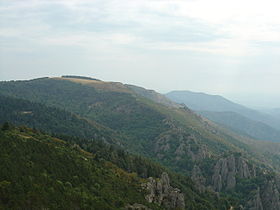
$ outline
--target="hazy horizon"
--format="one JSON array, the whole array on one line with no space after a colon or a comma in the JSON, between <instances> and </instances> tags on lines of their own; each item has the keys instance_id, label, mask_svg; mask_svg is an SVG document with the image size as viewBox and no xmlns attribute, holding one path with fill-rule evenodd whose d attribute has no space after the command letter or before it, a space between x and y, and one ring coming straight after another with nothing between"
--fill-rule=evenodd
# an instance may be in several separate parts
<instances>
[{"instance_id":1,"label":"hazy horizon","mask_svg":"<svg viewBox=\"0 0 280 210\"><path fill-rule=\"evenodd\" d=\"M124 83L132 84L155 90L161 93L166 93L173 90L187 90L212 94L221 95L235 102L255 108L260 107L275 108L280 107L279 59L280 51L280 14L278 10L279 2L275 0L256 0L227 2L220 0L190 0L186 1L174 0L143 0L139 1L115 0L39 0L13 1L1 1L0 6L0 80L8 80L29 79L47 76L74 75L80 75L94 77L106 81L118 81Z\"/></svg>"}]
</instances>

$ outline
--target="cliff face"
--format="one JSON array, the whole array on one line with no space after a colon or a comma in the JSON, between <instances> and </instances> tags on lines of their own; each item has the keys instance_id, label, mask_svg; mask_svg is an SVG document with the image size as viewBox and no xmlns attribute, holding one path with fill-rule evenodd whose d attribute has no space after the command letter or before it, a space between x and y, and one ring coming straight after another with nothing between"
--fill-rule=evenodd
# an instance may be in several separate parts
<instances>
[{"instance_id":1,"label":"cliff face","mask_svg":"<svg viewBox=\"0 0 280 210\"><path fill-rule=\"evenodd\" d=\"M237 183L237 179L249 179L253 180L256 176L256 170L254 166L249 164L244 158L231 155L231 156L224 158L218 160L214 168L214 172L212 178L212 186L215 191L220 192L225 190L229 190L235 188ZM258 184L255 192L251 195L251 199L246 202L245 206L240 209L259 210L280 210L280 199L279 188L280 184L279 179L275 178L270 178L266 177L263 183ZM263 175L265 178L265 171Z\"/></svg>"},{"instance_id":2,"label":"cliff face","mask_svg":"<svg viewBox=\"0 0 280 210\"><path fill-rule=\"evenodd\" d=\"M269 181L264 185L262 190L261 191L261 196L262 204L265 210L279 210L280 208L279 190L277 186L277 181L272 179L272 180Z\"/></svg>"},{"instance_id":3,"label":"cliff face","mask_svg":"<svg viewBox=\"0 0 280 210\"><path fill-rule=\"evenodd\" d=\"M192 171L191 176L192 181L194 182L197 188L201 193L206 191L206 179L203 175L199 166L195 165Z\"/></svg>"},{"instance_id":4,"label":"cliff face","mask_svg":"<svg viewBox=\"0 0 280 210\"><path fill-rule=\"evenodd\" d=\"M248 201L245 209L254 210L262 210L264 209L262 203L262 201L260 195L260 189L259 186L255 194L252 199ZM242 209L244 209L243 207Z\"/></svg>"},{"instance_id":5,"label":"cliff face","mask_svg":"<svg viewBox=\"0 0 280 210\"><path fill-rule=\"evenodd\" d=\"M280 210L280 178L279 180L267 178L265 171L258 166L249 162L244 156L233 154L216 160L213 165L209 162L209 170L205 170L203 162L212 157L211 154L206 147L198 142L194 135L190 134L188 135L177 128L173 128L157 138L155 144L155 153L159 159L166 159L165 153L173 153L175 157L175 161L179 162L187 157L194 164L190 172L191 178L195 184L198 191L202 193L208 190L218 192L229 192L232 190L239 190L240 195L245 196L246 200L242 201L240 209L257 210ZM160 182L150 178L148 190L150 192L146 197L149 202L154 202L167 207L167 209L173 209L177 206L184 206L177 203L181 200L179 191L171 190L172 192L166 193L164 185L170 186L164 177L160 178ZM248 188L253 187L249 195L245 193L247 189L246 187L240 187L243 181L248 184ZM265 179L262 180L257 180L257 173ZM177 144L173 143L176 138Z\"/></svg>"},{"instance_id":6,"label":"cliff face","mask_svg":"<svg viewBox=\"0 0 280 210\"><path fill-rule=\"evenodd\" d=\"M225 189L226 190L233 189L236 185L236 178L250 178L255 176L255 170L253 167L249 168L249 166L246 160L241 157L236 157L232 154L230 157L224 158L218 160L214 168L214 173L212 177L212 179L213 189L218 192L219 192Z\"/></svg>"},{"instance_id":7,"label":"cliff face","mask_svg":"<svg viewBox=\"0 0 280 210\"><path fill-rule=\"evenodd\" d=\"M168 174L164 172L159 180L153 179L155 178L150 177L148 182L143 185L143 189L147 190L147 194L145 197L148 202L152 203L156 203L166 208L167 209L185 209L184 195L180 192L180 190L171 186L170 187L170 182Z\"/></svg>"},{"instance_id":8,"label":"cliff face","mask_svg":"<svg viewBox=\"0 0 280 210\"><path fill-rule=\"evenodd\" d=\"M280 209L279 190L278 191L276 180L269 180L271 181L267 181L262 187L261 189L259 186L255 194L252 199L248 201L246 207L243 209L256 210L278 210Z\"/></svg>"},{"instance_id":9,"label":"cliff face","mask_svg":"<svg viewBox=\"0 0 280 210\"><path fill-rule=\"evenodd\" d=\"M157 156L157 158L162 159L166 158L166 153L170 153L174 154L174 160L179 161L183 159L187 156L192 162L204 160L206 158L210 157L210 155L208 151L206 146L199 143L194 135L183 132L180 128L173 128L168 131L162 134L156 138L155 143L154 151Z\"/></svg>"}]
</instances>

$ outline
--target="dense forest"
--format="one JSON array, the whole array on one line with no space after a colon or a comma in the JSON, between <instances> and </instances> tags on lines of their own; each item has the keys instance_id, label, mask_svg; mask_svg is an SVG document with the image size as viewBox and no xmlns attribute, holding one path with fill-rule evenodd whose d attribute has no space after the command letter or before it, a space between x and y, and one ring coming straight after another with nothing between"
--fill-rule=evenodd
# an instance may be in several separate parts
<instances>
[{"instance_id":1,"label":"dense forest","mask_svg":"<svg viewBox=\"0 0 280 210\"><path fill-rule=\"evenodd\" d=\"M159 177L165 171L169 172L171 179L171 185L178 187L187 195L186 200L188 204L187 209L215 209L219 206L226 209L228 205L226 201L219 200L214 194L201 194L194 190L193 182L188 178L171 172L159 165L141 157L131 155L119 149L114 148L103 143L92 141L88 146L91 152L87 152L79 147L76 143L80 143L78 139L64 136L65 141L42 133L36 130L25 127L16 127L8 123L4 123L1 127L0 135L1 153L1 160L4 162L1 164L0 185L0 207L4 209L19 209L23 208L34 209L40 209L44 208L55 209L123 209L127 204L140 203L153 209L161 209L162 207L150 204L144 199L145 191L141 188L141 184L145 182L145 178L152 176ZM211 196L213 200L207 200Z\"/></svg>"}]
</instances>

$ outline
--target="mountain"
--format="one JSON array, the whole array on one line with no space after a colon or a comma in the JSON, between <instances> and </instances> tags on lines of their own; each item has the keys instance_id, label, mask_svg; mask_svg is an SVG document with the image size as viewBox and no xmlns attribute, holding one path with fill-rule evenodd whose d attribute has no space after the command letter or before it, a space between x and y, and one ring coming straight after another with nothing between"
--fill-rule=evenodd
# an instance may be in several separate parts
<instances>
[{"instance_id":1,"label":"mountain","mask_svg":"<svg viewBox=\"0 0 280 210\"><path fill-rule=\"evenodd\" d=\"M242 137L235 133L219 126L199 116L185 106L175 104L154 92L143 88L137 88L114 82L106 82L94 79L80 78L70 76L59 78L44 78L26 81L0 82L0 94L24 100L73 113L80 118L95 122L109 129L120 136L120 143L126 151L150 158L174 171L190 177L195 184L195 189L204 194L219 193L221 199L225 199L234 207L242 206L246 209L258 209L261 205L264 210L279 208L280 203L278 195L280 187L278 176L278 166L279 154L266 151L251 139ZM88 141L82 143L74 139L83 148L90 152L94 152ZM266 143L260 142L264 148ZM210 197L206 197L207 202ZM271 194L275 196L266 196Z\"/></svg>"},{"instance_id":2,"label":"mountain","mask_svg":"<svg viewBox=\"0 0 280 210\"><path fill-rule=\"evenodd\" d=\"M80 138L89 139L101 139L105 142L112 144L120 145L120 137L117 133L112 130L101 125L96 122L83 118L75 114L59 108L45 106L44 104L33 102L27 100L6 96L0 94L0 124L5 122L9 122L19 126L24 125L44 131L50 133L67 135L68 136L75 136Z\"/></svg>"},{"instance_id":3,"label":"mountain","mask_svg":"<svg viewBox=\"0 0 280 210\"><path fill-rule=\"evenodd\" d=\"M280 118L270 115L266 113L257 111L235 103L228 100L221 96L215 95L210 95L203 93L197 93L189 91L173 91L166 94L168 98L178 103L182 103L194 110L203 116L215 122L240 133L240 134L244 134L260 140L279 141L280 137L279 135L280 127Z\"/></svg>"},{"instance_id":4,"label":"mountain","mask_svg":"<svg viewBox=\"0 0 280 210\"><path fill-rule=\"evenodd\" d=\"M184 104L193 110L198 111L202 111L225 112L234 112L244 116L252 120L262 122L276 129L280 130L280 120L273 117L265 113L260 112L246 107L230 101L225 98L221 96L215 95L211 95L203 93L199 93L188 91L173 91L166 94L168 98L178 103L182 103Z\"/></svg>"},{"instance_id":5,"label":"mountain","mask_svg":"<svg viewBox=\"0 0 280 210\"><path fill-rule=\"evenodd\" d=\"M280 108L275 108L273 109L262 109L261 111L271 115L272 116L273 116L278 119L280 119Z\"/></svg>"},{"instance_id":6,"label":"mountain","mask_svg":"<svg viewBox=\"0 0 280 210\"><path fill-rule=\"evenodd\" d=\"M199 93L188 91L173 91L166 94L165 95L165 96L174 101L178 103L182 103L189 107L190 109L200 111L204 111L223 112L230 111L238 113L241 112L248 112L253 111L241 105L232 102L221 96L217 95L211 95L203 93Z\"/></svg>"},{"instance_id":7,"label":"mountain","mask_svg":"<svg viewBox=\"0 0 280 210\"><path fill-rule=\"evenodd\" d=\"M252 138L259 140L271 141L280 142L280 131L277 130L269 126L264 123L252 120L241 115L237 113L231 112L219 112L201 111L196 112L198 113L210 120L218 124L234 131L242 135L246 135Z\"/></svg>"}]
</instances>

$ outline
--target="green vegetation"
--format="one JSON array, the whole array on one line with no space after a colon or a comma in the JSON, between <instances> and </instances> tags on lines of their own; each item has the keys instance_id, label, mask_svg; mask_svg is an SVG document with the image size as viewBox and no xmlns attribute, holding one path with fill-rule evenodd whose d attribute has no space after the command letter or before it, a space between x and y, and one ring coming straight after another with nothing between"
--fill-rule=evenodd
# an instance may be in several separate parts
<instances>
[{"instance_id":1,"label":"green vegetation","mask_svg":"<svg viewBox=\"0 0 280 210\"><path fill-rule=\"evenodd\" d=\"M78 138L64 137L67 141L52 137L32 129L24 127L17 128L5 122L2 126L0 134L0 159L3 163L0 167L1 172L0 177L0 209L21 209L22 207L30 209L39 209L43 208L56 209L120 209L127 204L139 203L149 206L153 209L160 209L158 206L150 204L143 198L145 193L140 186L146 180L139 177L160 177L161 173L167 170L160 166L142 157L130 155L121 150L100 142L91 141L87 146L92 153L87 152L71 142L80 143ZM219 199L213 194L209 193L201 194L196 191L190 179L173 173L169 171L172 186L178 187L184 192L186 201L188 204L187 209L221 209L216 206L227 207L227 202Z\"/></svg>"},{"instance_id":2,"label":"green vegetation","mask_svg":"<svg viewBox=\"0 0 280 210\"><path fill-rule=\"evenodd\" d=\"M0 170L0 209L41 209L45 208L54 209L119 209L129 203L141 203L155 209L159 208L146 202L140 187L142 180L133 173L128 173L109 162L100 160L93 154L86 152L63 141L43 134L27 128L22 127L20 128L11 128L0 132L0 157L1 161Z\"/></svg>"},{"instance_id":3,"label":"green vegetation","mask_svg":"<svg viewBox=\"0 0 280 210\"><path fill-rule=\"evenodd\" d=\"M39 79L37 80L6 83L1 83L1 89L0 93L14 97L21 98L66 110L79 115L88 119L99 123L114 130L119 133L125 135L130 142L128 142L130 150L138 151L141 147L141 151L146 153L151 153L151 139L153 139L168 128L163 121L166 117L140 102L132 95L127 93L119 92L102 91L89 86L64 80L46 79Z\"/></svg>"},{"instance_id":4,"label":"green vegetation","mask_svg":"<svg viewBox=\"0 0 280 210\"><path fill-rule=\"evenodd\" d=\"M166 169L159 165L160 163L181 175L169 171L172 184L182 190L185 195L187 209L228 209L229 205L237 206L243 204L252 199L257 187L262 187L265 182L260 183L251 178L242 180L237 177L235 188L230 190L223 188L219 199L209 191L199 191L192 181L185 175L192 176L194 167L199 167L204 187L210 187L213 183L212 179L216 163L223 158L229 157L233 154L244 158L244 164L250 165L250 171L253 164L261 171L271 171L273 164L279 164L279 156L262 154L255 151L249 139L243 138L200 117L186 107L169 105L165 100L163 104L159 103L162 99L155 93L146 94L144 88L139 95L127 86L118 83L109 83L71 76L71 77L55 79L45 78L35 80L14 82L0 82L0 104L1 123L8 121L19 125L24 124L52 134L65 141L70 145L76 144L85 151L94 154L94 161L109 162L127 173L135 173L140 181L150 176L159 177ZM259 173L257 178L262 178L265 173ZM9 130L9 127L3 126L2 130ZM149 158L159 163L157 164L145 158ZM247 186L245 190L242 186Z\"/></svg>"},{"instance_id":5,"label":"green vegetation","mask_svg":"<svg viewBox=\"0 0 280 210\"><path fill-rule=\"evenodd\" d=\"M112 144L118 144L120 136L115 132L110 129L103 126L93 121L82 118L75 114L58 108L52 107L48 107L42 104L12 97L4 96L0 94L0 124L6 122L6 121L17 125L23 125L54 134L61 134L71 136L75 136L80 138L93 139L101 139Z\"/></svg>"}]
</instances>

